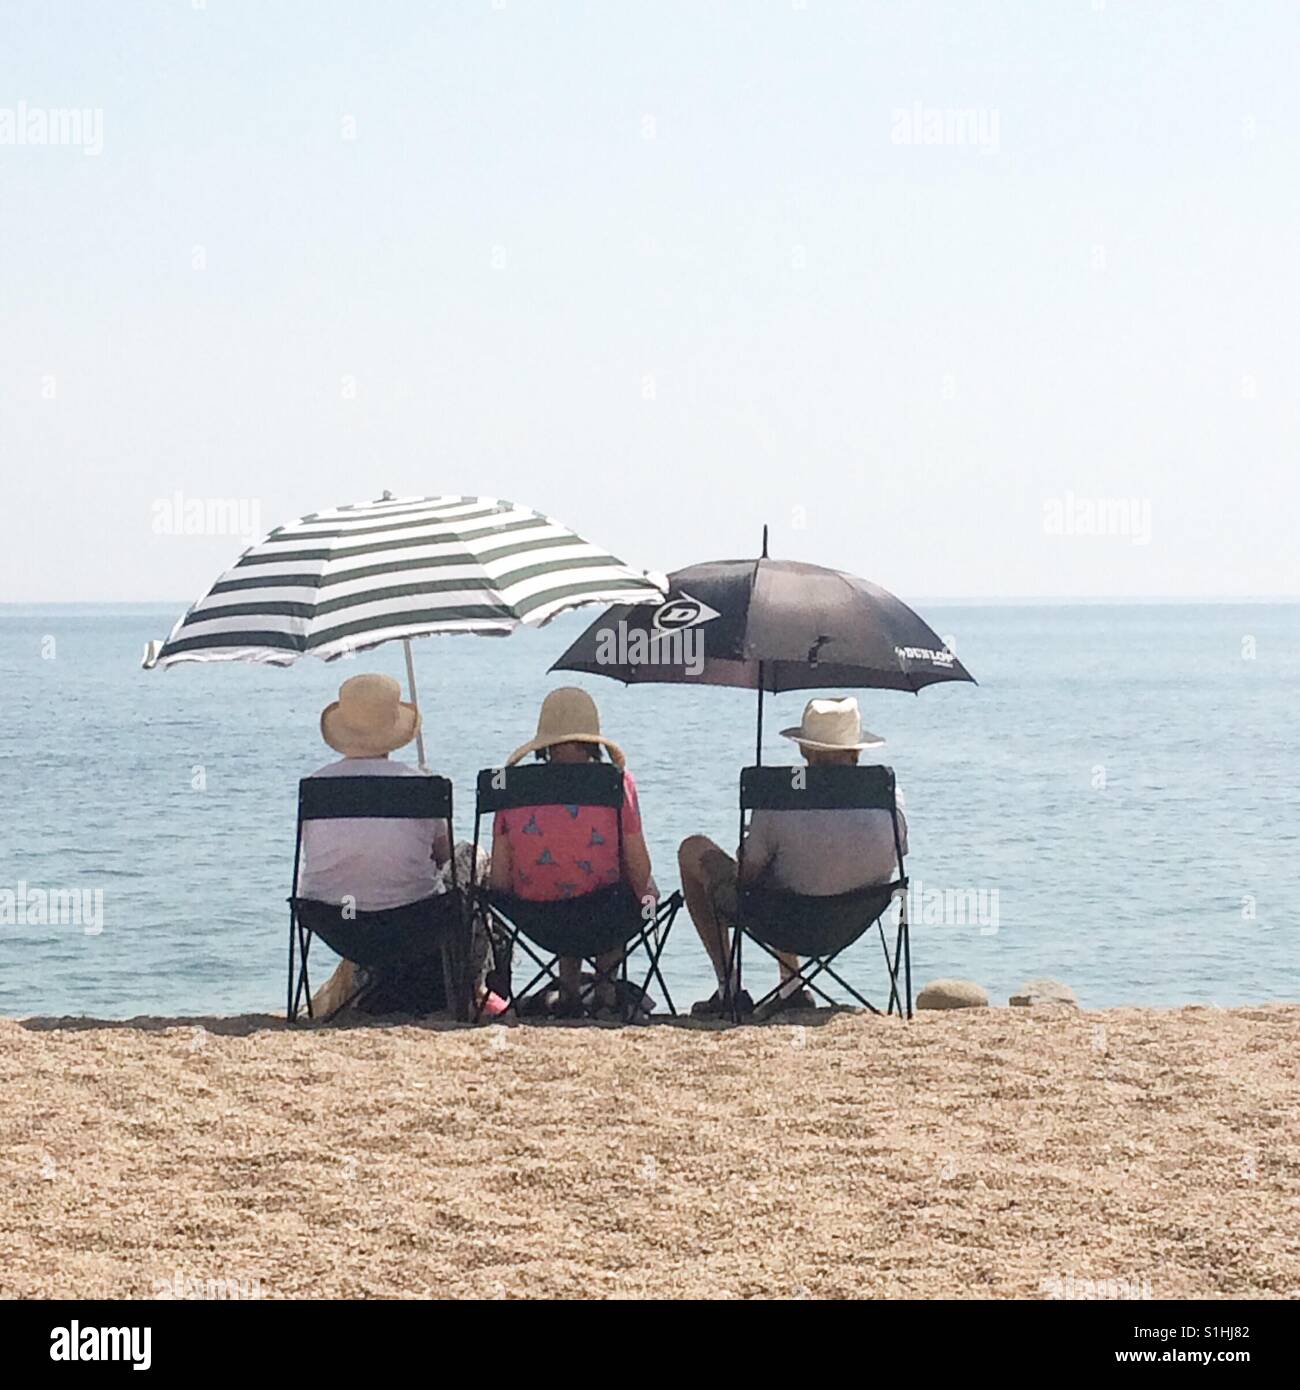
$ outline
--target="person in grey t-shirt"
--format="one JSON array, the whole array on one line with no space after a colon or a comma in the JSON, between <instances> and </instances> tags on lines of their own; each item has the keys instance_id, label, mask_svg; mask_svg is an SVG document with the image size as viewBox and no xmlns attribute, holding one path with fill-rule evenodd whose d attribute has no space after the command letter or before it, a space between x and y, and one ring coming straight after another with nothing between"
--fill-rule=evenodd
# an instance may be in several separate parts
<instances>
[{"instance_id":1,"label":"person in grey t-shirt","mask_svg":"<svg viewBox=\"0 0 1300 1390\"><path fill-rule=\"evenodd\" d=\"M887 810L754 811L744 844L744 881L747 886L761 884L808 896L834 896L893 879L897 866L892 820ZM725 997L730 950L729 932L736 918L738 892L737 860L704 835L692 835L682 842L678 854L684 896L694 924L714 966L718 987L712 996L692 1007L693 1016L720 1016L726 1009ZM797 743L808 765L857 764L861 751L881 747L884 740L862 728L857 700L850 698L809 700L800 725L780 732ZM784 1007L814 1007L811 991L801 987L784 996ZM797 957L781 956L781 981L792 980L799 968ZM900 792L896 791L903 853L907 853L907 831ZM737 995L743 1012L753 1007L747 992Z\"/></svg>"}]
</instances>

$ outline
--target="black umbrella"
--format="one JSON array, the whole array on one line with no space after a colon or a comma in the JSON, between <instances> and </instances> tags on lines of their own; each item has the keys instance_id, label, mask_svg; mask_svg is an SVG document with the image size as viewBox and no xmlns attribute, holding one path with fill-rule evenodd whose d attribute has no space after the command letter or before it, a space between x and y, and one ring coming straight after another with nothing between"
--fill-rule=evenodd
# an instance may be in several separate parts
<instances>
[{"instance_id":1,"label":"black umbrella","mask_svg":"<svg viewBox=\"0 0 1300 1390\"><path fill-rule=\"evenodd\" d=\"M613 605L588 628L550 668L607 676L629 683L647 682L733 686L758 690L757 760L761 762L763 694L796 689L851 687L916 691L935 682L975 680L922 618L889 591L856 576L810 564L768 558L766 527L761 558L705 562L672 573L668 597L661 605Z\"/></svg>"}]
</instances>

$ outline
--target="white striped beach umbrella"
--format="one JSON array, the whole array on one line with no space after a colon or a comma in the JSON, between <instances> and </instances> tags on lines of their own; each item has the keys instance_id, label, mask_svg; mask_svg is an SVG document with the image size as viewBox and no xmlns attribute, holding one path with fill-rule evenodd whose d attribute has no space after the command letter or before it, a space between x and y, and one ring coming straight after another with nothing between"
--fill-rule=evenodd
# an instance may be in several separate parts
<instances>
[{"instance_id":1,"label":"white striped beach umbrella","mask_svg":"<svg viewBox=\"0 0 1300 1390\"><path fill-rule=\"evenodd\" d=\"M662 601L659 585L542 513L498 499L456 496L397 499L387 494L380 500L313 513L278 529L247 550L182 617L162 644L151 643L143 665L164 667L179 663L235 660L287 665L307 655L330 660L399 638L406 641L408 677L415 697L409 638L442 633L506 634L523 624L540 626L564 611L588 604Z\"/></svg>"}]
</instances>

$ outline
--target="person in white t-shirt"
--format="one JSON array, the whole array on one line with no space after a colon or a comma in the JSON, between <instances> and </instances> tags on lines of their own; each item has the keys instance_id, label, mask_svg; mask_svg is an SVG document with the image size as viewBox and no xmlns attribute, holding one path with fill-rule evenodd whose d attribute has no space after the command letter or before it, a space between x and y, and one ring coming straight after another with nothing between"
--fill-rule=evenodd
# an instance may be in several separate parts
<instances>
[{"instance_id":1,"label":"person in white t-shirt","mask_svg":"<svg viewBox=\"0 0 1300 1390\"><path fill-rule=\"evenodd\" d=\"M873 809L754 811L745 837L743 863L745 887L763 885L801 895L825 897L848 893L872 884L891 882L898 867L892 819L888 811ZM718 983L716 993L691 1008L694 1016L720 1016L725 1013L730 950L729 930L735 921L739 888L737 860L704 835L692 835L682 842L678 852L683 892L692 920L713 964ZM841 699L813 699L806 704L801 725L780 732L797 744L809 765L856 764L862 751L883 746L883 738L862 729L857 700L849 697ZM812 991L792 984L800 964L795 956L779 956L781 980L791 988L782 994L782 1007L815 1007ZM907 831L901 793L896 790L902 852L907 854ZM742 1013L753 1007L747 992L740 990L736 998Z\"/></svg>"},{"instance_id":2,"label":"person in white t-shirt","mask_svg":"<svg viewBox=\"0 0 1300 1390\"><path fill-rule=\"evenodd\" d=\"M451 858L450 831L445 821L369 818L308 820L304 825L298 896L338 906L347 903L361 912L381 911L420 901L438 893L439 868ZM311 773L311 777L421 776L419 769L390 759L389 755L413 740L421 724L415 705L402 701L399 683L384 674L361 674L342 683L338 699L321 712L320 727L323 740L343 757Z\"/></svg>"},{"instance_id":3,"label":"person in white t-shirt","mask_svg":"<svg viewBox=\"0 0 1300 1390\"><path fill-rule=\"evenodd\" d=\"M308 820L303 826L297 894L300 899L346 910L363 923L368 914L389 914L450 891L451 829L443 819L336 818ZM387 675L368 673L352 677L341 685L338 699L323 710L319 724L324 741L342 757L312 773L311 777L407 777L424 775L420 770L388 756L414 739L420 727L420 713L414 704L402 701L400 685ZM355 988L355 971L346 960L313 1002L313 1012L330 1014L332 1002L349 997ZM491 949L480 924L471 951L477 994L486 997L485 1012L499 1013L505 1004L487 991L483 982ZM463 885L470 877L469 846L456 846L458 878Z\"/></svg>"}]
</instances>

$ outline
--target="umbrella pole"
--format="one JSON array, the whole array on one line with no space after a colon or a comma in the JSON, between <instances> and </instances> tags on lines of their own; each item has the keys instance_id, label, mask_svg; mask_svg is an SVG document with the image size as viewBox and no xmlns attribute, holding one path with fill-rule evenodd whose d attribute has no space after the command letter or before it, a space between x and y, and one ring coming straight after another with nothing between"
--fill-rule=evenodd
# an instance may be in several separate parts
<instances>
[{"instance_id":1,"label":"umbrella pole","mask_svg":"<svg viewBox=\"0 0 1300 1390\"><path fill-rule=\"evenodd\" d=\"M411 702L419 710L419 704L417 694L412 651L410 639L403 639L409 693ZM426 760L422 728L420 727L416 734L418 765L421 771L428 771Z\"/></svg>"},{"instance_id":2,"label":"umbrella pole","mask_svg":"<svg viewBox=\"0 0 1300 1390\"><path fill-rule=\"evenodd\" d=\"M756 765L762 766L763 710L764 701L763 676L763 663L760 659L758 667L758 689L757 712L756 745ZM768 526L764 524L762 534L762 551L761 558L768 559Z\"/></svg>"},{"instance_id":3,"label":"umbrella pole","mask_svg":"<svg viewBox=\"0 0 1300 1390\"><path fill-rule=\"evenodd\" d=\"M764 699L763 678L763 662L759 661L756 743L756 765L762 766L763 718Z\"/></svg>"}]
</instances>

